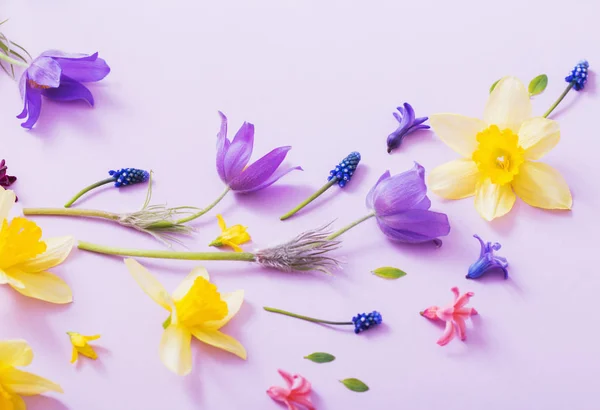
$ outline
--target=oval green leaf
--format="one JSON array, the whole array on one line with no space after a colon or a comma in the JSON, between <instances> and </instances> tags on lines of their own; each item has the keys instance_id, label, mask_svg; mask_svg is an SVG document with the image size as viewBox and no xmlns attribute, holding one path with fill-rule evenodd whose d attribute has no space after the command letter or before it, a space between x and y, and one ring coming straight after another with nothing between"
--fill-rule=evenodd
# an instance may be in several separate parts
<instances>
[{"instance_id":1,"label":"oval green leaf","mask_svg":"<svg viewBox=\"0 0 600 410\"><path fill-rule=\"evenodd\" d=\"M493 90L494 90L498 83L501 79L499 79L493 83L490 88L489 93L491 94Z\"/></svg>"},{"instance_id":2,"label":"oval green leaf","mask_svg":"<svg viewBox=\"0 0 600 410\"><path fill-rule=\"evenodd\" d=\"M530 96L532 96L540 94L546 89L548 82L548 78L546 74L543 74L536 77L530 82L528 87Z\"/></svg>"},{"instance_id":3,"label":"oval green leaf","mask_svg":"<svg viewBox=\"0 0 600 410\"><path fill-rule=\"evenodd\" d=\"M359 380L355 378L348 378L340 381L342 383L350 390L356 392L365 392L369 390L369 388L366 384Z\"/></svg>"},{"instance_id":4,"label":"oval green leaf","mask_svg":"<svg viewBox=\"0 0 600 410\"><path fill-rule=\"evenodd\" d=\"M406 272L403 271L397 268L391 267L380 267L371 272L382 278L389 279L397 279L406 275Z\"/></svg>"},{"instance_id":5,"label":"oval green leaf","mask_svg":"<svg viewBox=\"0 0 600 410\"><path fill-rule=\"evenodd\" d=\"M328 353L320 352L316 352L309 355L304 357L304 358L312 361L316 363L326 363L331 362L335 360L335 356L332 355Z\"/></svg>"}]
</instances>

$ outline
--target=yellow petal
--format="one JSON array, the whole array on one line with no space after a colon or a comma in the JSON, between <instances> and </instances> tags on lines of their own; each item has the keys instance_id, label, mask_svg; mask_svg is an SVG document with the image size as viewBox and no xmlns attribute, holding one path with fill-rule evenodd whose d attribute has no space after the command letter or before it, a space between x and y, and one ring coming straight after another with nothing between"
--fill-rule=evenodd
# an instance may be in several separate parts
<instances>
[{"instance_id":1,"label":"yellow petal","mask_svg":"<svg viewBox=\"0 0 600 410\"><path fill-rule=\"evenodd\" d=\"M226 224L221 214L219 214L216 216L218 220L218 224L222 232L226 230Z\"/></svg>"},{"instance_id":2,"label":"yellow petal","mask_svg":"<svg viewBox=\"0 0 600 410\"><path fill-rule=\"evenodd\" d=\"M22 371L11 367L0 370L0 380L2 380L2 384L9 392L25 396L39 395L49 391L63 393L62 388L57 384L49 380L31 373Z\"/></svg>"},{"instance_id":3,"label":"yellow petal","mask_svg":"<svg viewBox=\"0 0 600 410\"><path fill-rule=\"evenodd\" d=\"M19 396L15 394L9 392L0 385L0 409L5 410L26 410L26 405L23 399Z\"/></svg>"},{"instance_id":4,"label":"yellow petal","mask_svg":"<svg viewBox=\"0 0 600 410\"><path fill-rule=\"evenodd\" d=\"M64 280L57 276L48 272L30 273L22 272L14 270L10 270L9 275L24 284L24 288L13 287L15 290L23 295L33 298L56 304L64 304L72 302L72 292L70 288Z\"/></svg>"},{"instance_id":5,"label":"yellow petal","mask_svg":"<svg viewBox=\"0 0 600 410\"><path fill-rule=\"evenodd\" d=\"M0 285L9 284L14 287L19 288L24 288L24 284L21 282L12 277L4 271L5 270L0 269Z\"/></svg>"},{"instance_id":6,"label":"yellow petal","mask_svg":"<svg viewBox=\"0 0 600 410\"><path fill-rule=\"evenodd\" d=\"M202 342L234 354L245 360L247 357L246 349L234 338L215 329L197 328L191 330L193 335Z\"/></svg>"},{"instance_id":7,"label":"yellow petal","mask_svg":"<svg viewBox=\"0 0 600 410\"><path fill-rule=\"evenodd\" d=\"M5 340L0 342L0 368L7 366L19 367L28 366L33 359L33 352L28 343L24 340Z\"/></svg>"},{"instance_id":8,"label":"yellow petal","mask_svg":"<svg viewBox=\"0 0 600 410\"><path fill-rule=\"evenodd\" d=\"M6 190L2 187L0 187L0 223L7 218L9 213L15 202L16 198L14 191L10 190Z\"/></svg>"},{"instance_id":9,"label":"yellow petal","mask_svg":"<svg viewBox=\"0 0 600 410\"><path fill-rule=\"evenodd\" d=\"M558 122L544 118L539 117L525 121L522 125L518 133L519 137L519 145L525 149L525 158L531 160L535 160L539 159L556 146L560 139L560 128Z\"/></svg>"},{"instance_id":10,"label":"yellow petal","mask_svg":"<svg viewBox=\"0 0 600 410\"><path fill-rule=\"evenodd\" d=\"M170 296L159 281L144 267L134 259L129 258L124 260L125 263L130 273L145 293L153 299L157 303L167 310L171 311L172 300Z\"/></svg>"},{"instance_id":11,"label":"yellow petal","mask_svg":"<svg viewBox=\"0 0 600 410\"><path fill-rule=\"evenodd\" d=\"M221 299L226 302L228 308L228 312L226 317L220 320L210 321L205 322L202 327L205 328L219 329L229 322L239 311L243 303L244 299L244 290L237 290L237 291L226 293L221 293Z\"/></svg>"},{"instance_id":12,"label":"yellow petal","mask_svg":"<svg viewBox=\"0 0 600 410\"><path fill-rule=\"evenodd\" d=\"M62 236L64 237L51 238L43 241L46 243L46 251L25 262L18 265L17 268L23 271L34 273L44 271L61 264L69 255L74 245L75 239L70 236Z\"/></svg>"},{"instance_id":13,"label":"yellow petal","mask_svg":"<svg viewBox=\"0 0 600 410\"><path fill-rule=\"evenodd\" d=\"M75 363L76 362L78 358L78 354L77 349L73 345L72 352L71 363Z\"/></svg>"},{"instance_id":14,"label":"yellow petal","mask_svg":"<svg viewBox=\"0 0 600 410\"><path fill-rule=\"evenodd\" d=\"M483 218L489 221L504 215L509 212L512 208L516 199L516 197L512 189L510 184L499 185L497 184L493 184L489 178L478 184L475 197L475 206L477 210Z\"/></svg>"},{"instance_id":15,"label":"yellow petal","mask_svg":"<svg viewBox=\"0 0 600 410\"><path fill-rule=\"evenodd\" d=\"M478 143L476 138L477 134L487 128L487 124L483 121L479 119L464 116L456 114L435 114L430 116L429 121L433 129L440 139L456 152L464 157L470 158L477 147Z\"/></svg>"},{"instance_id":16,"label":"yellow petal","mask_svg":"<svg viewBox=\"0 0 600 410\"><path fill-rule=\"evenodd\" d=\"M508 128L517 133L523 122L531 117L532 107L528 91L523 83L515 77L506 77L500 80L490 95L484 111L484 119L487 125L497 125L501 130Z\"/></svg>"},{"instance_id":17,"label":"yellow petal","mask_svg":"<svg viewBox=\"0 0 600 410\"><path fill-rule=\"evenodd\" d=\"M460 199L474 195L479 173L476 163L470 159L465 158L446 163L432 170L428 177L428 185L429 189L438 195L448 199Z\"/></svg>"},{"instance_id":18,"label":"yellow petal","mask_svg":"<svg viewBox=\"0 0 600 410\"><path fill-rule=\"evenodd\" d=\"M97 354L92 346L86 344L85 346L79 347L76 348L78 352L79 353L85 356L94 360L98 358Z\"/></svg>"},{"instance_id":19,"label":"yellow petal","mask_svg":"<svg viewBox=\"0 0 600 410\"><path fill-rule=\"evenodd\" d=\"M231 241L225 241L224 240L223 245L231 247L235 252L243 252L243 249L235 243Z\"/></svg>"},{"instance_id":20,"label":"yellow petal","mask_svg":"<svg viewBox=\"0 0 600 410\"><path fill-rule=\"evenodd\" d=\"M549 165L538 162L526 162L521 166L519 174L514 179L512 184L516 194L525 202L532 206L547 209L571 209L572 205L572 198L569 187L560 173Z\"/></svg>"},{"instance_id":21,"label":"yellow petal","mask_svg":"<svg viewBox=\"0 0 600 410\"><path fill-rule=\"evenodd\" d=\"M171 325L164 331L160 346L160 358L164 365L170 370L179 375L185 375L190 373L192 368L191 343L191 334L187 329L181 326Z\"/></svg>"},{"instance_id":22,"label":"yellow petal","mask_svg":"<svg viewBox=\"0 0 600 410\"><path fill-rule=\"evenodd\" d=\"M188 293L197 277L202 277L208 281L210 280L208 272L203 266L199 266L194 268L179 285L173 293L172 296L175 301L179 301Z\"/></svg>"},{"instance_id":23,"label":"yellow petal","mask_svg":"<svg viewBox=\"0 0 600 410\"><path fill-rule=\"evenodd\" d=\"M83 336L87 341L91 341L99 339L102 336L100 335L93 335L91 336Z\"/></svg>"}]
</instances>

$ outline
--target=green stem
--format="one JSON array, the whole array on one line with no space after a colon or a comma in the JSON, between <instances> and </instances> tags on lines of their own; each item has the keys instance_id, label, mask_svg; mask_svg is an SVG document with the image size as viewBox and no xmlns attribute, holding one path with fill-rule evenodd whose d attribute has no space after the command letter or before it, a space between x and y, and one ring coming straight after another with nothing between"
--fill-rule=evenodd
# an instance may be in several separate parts
<instances>
[{"instance_id":1,"label":"green stem","mask_svg":"<svg viewBox=\"0 0 600 410\"><path fill-rule=\"evenodd\" d=\"M114 177L110 177L100 181L88 186L80 191L69 201L63 206L66 208L68 208L82 196L86 193L96 188L115 181Z\"/></svg>"},{"instance_id":2,"label":"green stem","mask_svg":"<svg viewBox=\"0 0 600 410\"><path fill-rule=\"evenodd\" d=\"M285 220L292 216L310 203L322 194L336 183L339 180L335 177L329 181L321 188L312 195L302 202L297 206L287 213L280 217L280 220Z\"/></svg>"},{"instance_id":3,"label":"green stem","mask_svg":"<svg viewBox=\"0 0 600 410\"><path fill-rule=\"evenodd\" d=\"M12 58L2 53L0 53L0 60L2 60L12 65L13 65L26 68L27 67L30 65L26 63Z\"/></svg>"},{"instance_id":4,"label":"green stem","mask_svg":"<svg viewBox=\"0 0 600 410\"><path fill-rule=\"evenodd\" d=\"M339 230L327 237L328 241L336 238L340 236L349 230L363 222L375 216L375 215L374 211L348 225L345 227Z\"/></svg>"},{"instance_id":5,"label":"green stem","mask_svg":"<svg viewBox=\"0 0 600 410\"><path fill-rule=\"evenodd\" d=\"M111 247L80 241L78 245L79 249L91 252L110 255L116 255L138 257L167 259L190 260L239 261L253 262L257 260L254 254L246 252L178 252L166 250L155 250L133 249Z\"/></svg>"},{"instance_id":6,"label":"green stem","mask_svg":"<svg viewBox=\"0 0 600 410\"><path fill-rule=\"evenodd\" d=\"M23 208L23 215L54 216L66 216L90 218L97 218L111 220L118 220L120 216L117 214L98 210L78 209L50 208Z\"/></svg>"},{"instance_id":7,"label":"green stem","mask_svg":"<svg viewBox=\"0 0 600 410\"><path fill-rule=\"evenodd\" d=\"M292 317L311 322L315 323L319 323L333 325L353 325L353 322L337 322L318 319L306 316L296 314L286 311L270 307L263 307L263 309L269 312L280 314Z\"/></svg>"},{"instance_id":8,"label":"green stem","mask_svg":"<svg viewBox=\"0 0 600 410\"><path fill-rule=\"evenodd\" d=\"M547 118L554 110L560 103L565 97L573 87L575 83L571 82L555 102L546 112L542 117Z\"/></svg>"}]
</instances>

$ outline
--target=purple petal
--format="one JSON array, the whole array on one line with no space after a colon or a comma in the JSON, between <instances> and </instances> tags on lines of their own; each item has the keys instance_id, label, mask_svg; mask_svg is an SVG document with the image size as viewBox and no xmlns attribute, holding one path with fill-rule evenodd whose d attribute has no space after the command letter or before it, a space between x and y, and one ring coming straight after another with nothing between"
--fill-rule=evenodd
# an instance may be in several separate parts
<instances>
[{"instance_id":1,"label":"purple petal","mask_svg":"<svg viewBox=\"0 0 600 410\"><path fill-rule=\"evenodd\" d=\"M217 148L216 165L219 176L224 183L229 184L226 178L225 169L225 157L227 152L229 148L230 143L227 137L227 117L219 110L219 114L221 118L221 126L219 131L217 135Z\"/></svg>"},{"instance_id":2,"label":"purple petal","mask_svg":"<svg viewBox=\"0 0 600 410\"><path fill-rule=\"evenodd\" d=\"M243 190L236 190L236 192L241 193L247 193L257 191L266 188L271 185L284 176L290 172L294 170L298 170L303 171L302 167L298 166L285 169L280 168L265 181L259 185L251 189Z\"/></svg>"},{"instance_id":3,"label":"purple petal","mask_svg":"<svg viewBox=\"0 0 600 410\"><path fill-rule=\"evenodd\" d=\"M419 117L421 118L416 118L413 122L412 126L416 126L421 124L428 120L428 117ZM427 126L428 128L430 127L428 126Z\"/></svg>"},{"instance_id":4,"label":"purple petal","mask_svg":"<svg viewBox=\"0 0 600 410\"><path fill-rule=\"evenodd\" d=\"M254 125L245 121L244 123L237 132L226 153L224 161L224 168L226 179L230 181L241 173L248 163L252 154L254 138Z\"/></svg>"},{"instance_id":5,"label":"purple petal","mask_svg":"<svg viewBox=\"0 0 600 410\"><path fill-rule=\"evenodd\" d=\"M371 189L367 195L366 200L366 205L368 209L373 209L374 207L373 203L374 201L374 196L375 190L380 183L385 180L391 177L390 170L386 170Z\"/></svg>"},{"instance_id":6,"label":"purple petal","mask_svg":"<svg viewBox=\"0 0 600 410\"><path fill-rule=\"evenodd\" d=\"M22 128L31 129L35 124L39 118L41 111L41 90L36 88L32 88L27 84L25 89L24 108L22 112L16 118L23 119L28 117L26 121L21 124Z\"/></svg>"},{"instance_id":7,"label":"purple petal","mask_svg":"<svg viewBox=\"0 0 600 410\"><path fill-rule=\"evenodd\" d=\"M425 196L422 201L415 205L412 209L416 209L427 210L431 207L431 203L430 199L426 196Z\"/></svg>"},{"instance_id":8,"label":"purple petal","mask_svg":"<svg viewBox=\"0 0 600 410\"><path fill-rule=\"evenodd\" d=\"M410 125L412 125L415 119L415 114L414 110L410 104L409 103L405 103L403 104L406 111L406 115L407 119L406 123Z\"/></svg>"},{"instance_id":9,"label":"purple petal","mask_svg":"<svg viewBox=\"0 0 600 410\"><path fill-rule=\"evenodd\" d=\"M59 86L61 74L62 71L60 65L56 61L49 57L39 57L33 61L27 71L28 79L41 86L55 88Z\"/></svg>"},{"instance_id":10,"label":"purple petal","mask_svg":"<svg viewBox=\"0 0 600 410\"><path fill-rule=\"evenodd\" d=\"M249 166L240 174L231 180L229 183L230 188L235 191L253 191L267 181L275 172L284 160L291 146L287 146L283 147L280 147L273 150Z\"/></svg>"},{"instance_id":11,"label":"purple petal","mask_svg":"<svg viewBox=\"0 0 600 410\"><path fill-rule=\"evenodd\" d=\"M424 179L424 168L415 161L415 166L410 170L394 176L385 180L375 189L374 196L374 208L377 215L380 216L392 215L414 208L417 204L421 203L426 196L427 190Z\"/></svg>"},{"instance_id":12,"label":"purple petal","mask_svg":"<svg viewBox=\"0 0 600 410\"><path fill-rule=\"evenodd\" d=\"M46 89L42 91L43 95L53 100L60 101L86 100L92 107L94 104L94 99L90 91L83 85L81 83L63 75L61 77L60 86L57 88Z\"/></svg>"},{"instance_id":13,"label":"purple petal","mask_svg":"<svg viewBox=\"0 0 600 410\"><path fill-rule=\"evenodd\" d=\"M97 58L98 53L91 54L77 53L68 53L58 50L47 50L40 55L40 57L44 57L59 58L74 60L92 61Z\"/></svg>"},{"instance_id":14,"label":"purple petal","mask_svg":"<svg viewBox=\"0 0 600 410\"><path fill-rule=\"evenodd\" d=\"M82 82L96 82L101 80L107 76L110 72L110 68L104 59L98 58L98 53L91 55L92 56L77 59L69 58L55 58L62 69L62 73L75 80Z\"/></svg>"},{"instance_id":15,"label":"purple petal","mask_svg":"<svg viewBox=\"0 0 600 410\"><path fill-rule=\"evenodd\" d=\"M414 209L391 216L377 217L378 224L384 233L392 239L410 243L417 243L429 241L449 234L450 230L449 222L446 214L418 209Z\"/></svg>"}]
</instances>

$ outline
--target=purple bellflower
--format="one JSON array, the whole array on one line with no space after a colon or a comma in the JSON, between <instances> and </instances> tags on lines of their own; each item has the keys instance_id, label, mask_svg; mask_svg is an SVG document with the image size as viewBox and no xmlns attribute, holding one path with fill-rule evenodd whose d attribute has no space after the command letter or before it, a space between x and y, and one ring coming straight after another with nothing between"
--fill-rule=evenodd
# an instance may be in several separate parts
<instances>
[{"instance_id":1,"label":"purple bellflower","mask_svg":"<svg viewBox=\"0 0 600 410\"><path fill-rule=\"evenodd\" d=\"M84 86L81 82L96 82L102 80L111 71L104 59L98 58L98 52L91 55L81 54L69 54L59 51L51 50L43 53L32 62L22 75L19 86L24 103L24 110L16 117L20 119L28 118L21 126L30 130L35 124L40 116L42 101L42 95L50 99L58 101L86 100L93 107L94 99L89 89Z\"/></svg>"},{"instance_id":2,"label":"purple bellflower","mask_svg":"<svg viewBox=\"0 0 600 410\"><path fill-rule=\"evenodd\" d=\"M427 189L424 178L425 169L416 162L412 169L391 177L389 170L384 173L367 195L366 202L367 207L372 210L380 228L386 236L394 240L409 243L421 243L431 241L440 242L438 238L449 234L451 228L446 214L430 211L431 202L427 195Z\"/></svg>"},{"instance_id":3,"label":"purple bellflower","mask_svg":"<svg viewBox=\"0 0 600 410\"><path fill-rule=\"evenodd\" d=\"M405 102L402 107L397 107L399 113L395 112L393 114L399 124L398 128L387 137L387 152L389 153L400 146L403 140L406 136L414 131L424 129L430 129L429 125L423 125L424 122L428 120L428 117L415 118L415 113L411 105Z\"/></svg>"},{"instance_id":4,"label":"purple bellflower","mask_svg":"<svg viewBox=\"0 0 600 410\"><path fill-rule=\"evenodd\" d=\"M279 168L292 146L287 146L276 148L253 163L247 166L253 150L254 134L254 125L245 121L231 142L227 137L227 118L223 113L219 112L222 121L220 131L217 136L217 155L216 164L218 173L222 181L233 191L243 193L258 191L269 186L293 170L302 170L300 166L281 169Z\"/></svg>"},{"instance_id":5,"label":"purple bellflower","mask_svg":"<svg viewBox=\"0 0 600 410\"><path fill-rule=\"evenodd\" d=\"M11 176L7 174L7 167L4 159L0 160L0 186L4 188L7 188L14 183L17 179L15 176Z\"/></svg>"},{"instance_id":6,"label":"purple bellflower","mask_svg":"<svg viewBox=\"0 0 600 410\"><path fill-rule=\"evenodd\" d=\"M468 279L475 279L479 278L488 272L493 270L502 271L506 280L508 277L508 263L506 258L495 255L493 253L501 248L501 244L499 243L484 242L478 235L473 235L479 242L481 247L480 252L479 259L469 267L466 277Z\"/></svg>"}]
</instances>

